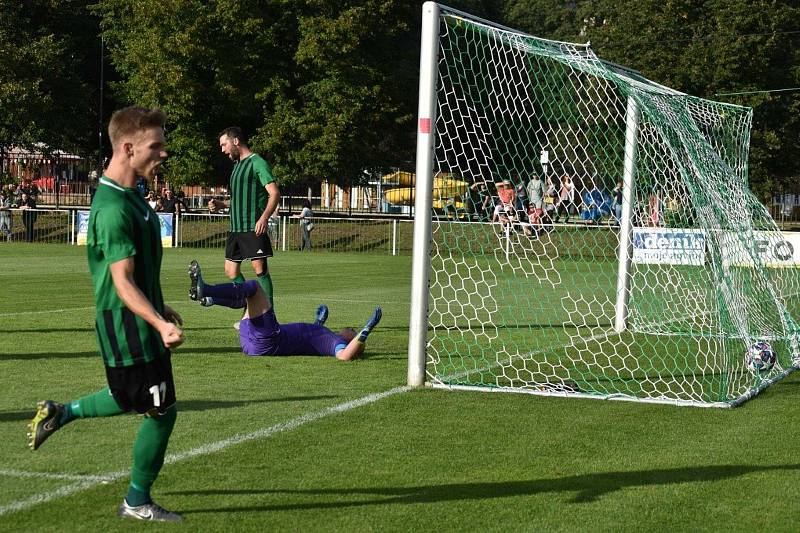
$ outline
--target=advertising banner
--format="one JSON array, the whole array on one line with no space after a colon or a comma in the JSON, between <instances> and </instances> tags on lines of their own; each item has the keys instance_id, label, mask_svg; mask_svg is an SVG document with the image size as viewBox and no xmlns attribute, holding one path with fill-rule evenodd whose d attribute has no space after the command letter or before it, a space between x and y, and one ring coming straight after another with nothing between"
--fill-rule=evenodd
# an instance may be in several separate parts
<instances>
[{"instance_id":1,"label":"advertising banner","mask_svg":"<svg viewBox=\"0 0 800 533\"><path fill-rule=\"evenodd\" d=\"M161 234L162 248L173 247L173 236L174 234L173 213L158 213L161 229Z\"/></svg>"},{"instance_id":2,"label":"advertising banner","mask_svg":"<svg viewBox=\"0 0 800 533\"><path fill-rule=\"evenodd\" d=\"M653 228L633 228L633 262L640 264L658 264L691 265L700 266L704 264L706 244L706 236L703 230L687 229Z\"/></svg>"},{"instance_id":3,"label":"advertising banner","mask_svg":"<svg viewBox=\"0 0 800 533\"><path fill-rule=\"evenodd\" d=\"M158 213L160 225L160 231L162 247L173 247L173 242L174 230L173 217L172 213ZM90 211L77 211L77 226L76 245L87 245L88 224Z\"/></svg>"},{"instance_id":4,"label":"advertising banner","mask_svg":"<svg viewBox=\"0 0 800 533\"><path fill-rule=\"evenodd\" d=\"M89 218L90 211L77 211L77 226L76 245L87 245L88 226Z\"/></svg>"},{"instance_id":5,"label":"advertising banner","mask_svg":"<svg viewBox=\"0 0 800 533\"><path fill-rule=\"evenodd\" d=\"M760 257L766 267L795 267L800 266L800 233L792 232L766 232L756 231L749 237L743 238L731 233L726 233L723 237L722 247L724 264L728 266L754 266L753 256Z\"/></svg>"}]
</instances>

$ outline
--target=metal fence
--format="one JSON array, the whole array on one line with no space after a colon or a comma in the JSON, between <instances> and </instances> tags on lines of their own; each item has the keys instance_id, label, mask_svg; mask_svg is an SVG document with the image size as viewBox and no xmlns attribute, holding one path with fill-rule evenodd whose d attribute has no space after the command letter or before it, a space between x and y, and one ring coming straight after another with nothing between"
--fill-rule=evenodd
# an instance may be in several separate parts
<instances>
[{"instance_id":1,"label":"metal fence","mask_svg":"<svg viewBox=\"0 0 800 533\"><path fill-rule=\"evenodd\" d=\"M412 253L413 221L407 220L331 217L313 217L314 228L311 234L312 252L346 252L379 253L396 255ZM78 209L42 209L28 210L0 210L0 242L23 242L75 244L78 240ZM229 215L207 214L183 214L174 224L174 242L176 246L190 248L225 248L229 228ZM275 250L298 250L301 242L301 231L300 218L284 216L270 220L269 233Z\"/></svg>"},{"instance_id":2,"label":"metal fence","mask_svg":"<svg viewBox=\"0 0 800 533\"><path fill-rule=\"evenodd\" d=\"M793 205L786 203L772 203L767 206L771 215L780 229L786 231L800 231L800 205ZM800 199L800 195L796 196Z\"/></svg>"},{"instance_id":3,"label":"metal fence","mask_svg":"<svg viewBox=\"0 0 800 533\"><path fill-rule=\"evenodd\" d=\"M0 239L9 242L67 243L74 243L75 221L74 211L67 210L21 209L0 209Z\"/></svg>"},{"instance_id":4,"label":"metal fence","mask_svg":"<svg viewBox=\"0 0 800 533\"><path fill-rule=\"evenodd\" d=\"M413 220L401 219L337 217L324 217L314 216L314 229L311 233L312 252L350 252L407 255L412 253L413 229ZM75 244L78 240L78 212L87 209L36 209L32 210L0 209L0 242L22 242ZM188 248L213 248L224 249L229 231L229 216L225 214L187 213L178 218L174 226L174 242L176 246ZM299 250L301 242L301 228L300 219L288 215L270 220L269 233L275 250ZM778 226L788 230L800 230L800 224L778 219ZM462 222L473 225L481 222ZM580 224L569 226L579 229Z\"/></svg>"},{"instance_id":5,"label":"metal fence","mask_svg":"<svg viewBox=\"0 0 800 533\"><path fill-rule=\"evenodd\" d=\"M314 228L311 234L311 251L341 252L366 252L383 253L395 255L412 253L413 221L408 220L328 217L313 217ZM176 242L178 246L195 248L217 248L224 247L228 235L229 221L228 215L207 214L183 214L176 228L177 234ZM271 219L269 226L270 237L274 248L280 250L295 250L300 248L301 240L301 230L300 219L286 216Z\"/></svg>"}]
</instances>

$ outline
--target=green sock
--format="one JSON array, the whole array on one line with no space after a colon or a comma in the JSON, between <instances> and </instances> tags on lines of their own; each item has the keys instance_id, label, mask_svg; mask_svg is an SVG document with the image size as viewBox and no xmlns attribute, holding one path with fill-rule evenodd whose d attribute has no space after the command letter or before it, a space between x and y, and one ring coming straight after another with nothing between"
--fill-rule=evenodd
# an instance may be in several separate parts
<instances>
[{"instance_id":1,"label":"green sock","mask_svg":"<svg viewBox=\"0 0 800 533\"><path fill-rule=\"evenodd\" d=\"M150 489L157 476L163 464L169 438L175 423L177 415L177 409L174 405L163 415L155 417L145 417L136 436L133 448L133 466L131 470L131 480L126 500L130 506L138 506L150 501Z\"/></svg>"},{"instance_id":2,"label":"green sock","mask_svg":"<svg viewBox=\"0 0 800 533\"><path fill-rule=\"evenodd\" d=\"M245 282L246 281L244 276L240 273L238 275L230 280L234 283L241 284Z\"/></svg>"},{"instance_id":3,"label":"green sock","mask_svg":"<svg viewBox=\"0 0 800 533\"><path fill-rule=\"evenodd\" d=\"M274 309L273 296L273 286L272 282L271 277L268 271L262 273L257 276L257 281L265 293L271 305Z\"/></svg>"},{"instance_id":4,"label":"green sock","mask_svg":"<svg viewBox=\"0 0 800 533\"><path fill-rule=\"evenodd\" d=\"M132 482L129 486L128 491L125 497L125 501L131 506L138 506L143 505L152 501L148 490L146 491L134 486Z\"/></svg>"},{"instance_id":5,"label":"green sock","mask_svg":"<svg viewBox=\"0 0 800 533\"><path fill-rule=\"evenodd\" d=\"M61 421L61 425L68 423L77 418L109 417L124 413L125 411L121 409L111 394L109 388L107 387L92 394L80 398L65 405L65 411Z\"/></svg>"}]
</instances>

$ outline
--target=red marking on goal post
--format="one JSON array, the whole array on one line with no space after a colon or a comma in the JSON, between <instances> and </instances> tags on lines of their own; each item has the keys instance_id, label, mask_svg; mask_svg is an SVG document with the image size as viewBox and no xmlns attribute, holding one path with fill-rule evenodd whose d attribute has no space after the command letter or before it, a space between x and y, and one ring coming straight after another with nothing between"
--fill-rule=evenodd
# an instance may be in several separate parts
<instances>
[{"instance_id":1,"label":"red marking on goal post","mask_svg":"<svg viewBox=\"0 0 800 533\"><path fill-rule=\"evenodd\" d=\"M419 118L419 132L427 134L430 133L431 127L431 119L429 118Z\"/></svg>"}]
</instances>

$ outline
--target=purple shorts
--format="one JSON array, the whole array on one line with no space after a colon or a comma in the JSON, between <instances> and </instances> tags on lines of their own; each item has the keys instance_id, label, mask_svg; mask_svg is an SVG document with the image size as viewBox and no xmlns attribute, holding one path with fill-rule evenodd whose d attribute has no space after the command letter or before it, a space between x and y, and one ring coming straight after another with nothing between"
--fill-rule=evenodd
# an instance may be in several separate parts
<instances>
[{"instance_id":1,"label":"purple shorts","mask_svg":"<svg viewBox=\"0 0 800 533\"><path fill-rule=\"evenodd\" d=\"M338 350L342 349L347 345L347 341L324 326L305 323L293 323L282 325L278 323L274 310L270 309L267 313L259 317L242 320L239 328L240 343L244 354L249 355L287 356L294 355L321 355L334 356Z\"/></svg>"}]
</instances>

